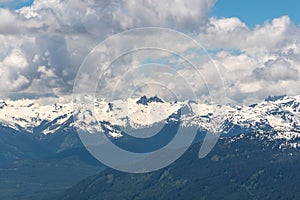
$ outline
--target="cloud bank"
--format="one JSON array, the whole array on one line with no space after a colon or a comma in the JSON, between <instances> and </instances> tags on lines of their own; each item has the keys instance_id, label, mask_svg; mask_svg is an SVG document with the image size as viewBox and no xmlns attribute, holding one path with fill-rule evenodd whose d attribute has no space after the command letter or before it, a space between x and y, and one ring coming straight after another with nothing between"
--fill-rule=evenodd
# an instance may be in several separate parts
<instances>
[{"instance_id":1,"label":"cloud bank","mask_svg":"<svg viewBox=\"0 0 300 200\"><path fill-rule=\"evenodd\" d=\"M35 1L33 5L18 10L0 9L0 72L1 80L0 93L13 92L37 92L54 93L60 95L71 93L77 70L84 59L93 48L109 36L129 29L150 26L156 26L174 29L187 34L195 39L209 51L215 64L220 70L229 99L233 102L245 103L264 98L269 95L291 94L289 95L299 94L298 84L300 84L299 78L300 62L300 28L293 23L287 15L266 22L251 29L238 18L224 18L218 19L209 16L210 11L216 1L206 0L177 1L171 0L162 1L156 0L144 0L140 1L128 0L103 0L99 1L93 0L48 0ZM213 82L213 76L207 78L207 82ZM135 58L131 58L133 63Z\"/></svg>"}]
</instances>

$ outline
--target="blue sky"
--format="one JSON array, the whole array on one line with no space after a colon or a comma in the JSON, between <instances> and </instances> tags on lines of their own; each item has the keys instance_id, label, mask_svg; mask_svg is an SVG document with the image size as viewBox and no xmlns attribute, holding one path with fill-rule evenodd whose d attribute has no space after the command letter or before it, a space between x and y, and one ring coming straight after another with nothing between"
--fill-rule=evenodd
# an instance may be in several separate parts
<instances>
[{"instance_id":1,"label":"blue sky","mask_svg":"<svg viewBox=\"0 0 300 200\"><path fill-rule=\"evenodd\" d=\"M253 27L257 24L263 24L267 20L271 20L271 19L285 15L288 15L295 24L299 24L300 20L300 0L218 0L212 12L212 16L223 17L238 17L249 26Z\"/></svg>"},{"instance_id":2,"label":"blue sky","mask_svg":"<svg viewBox=\"0 0 300 200\"><path fill-rule=\"evenodd\" d=\"M34 0L0 0L0 8L4 8L17 9L21 8L25 6L29 6L32 5L32 4Z\"/></svg>"}]
</instances>

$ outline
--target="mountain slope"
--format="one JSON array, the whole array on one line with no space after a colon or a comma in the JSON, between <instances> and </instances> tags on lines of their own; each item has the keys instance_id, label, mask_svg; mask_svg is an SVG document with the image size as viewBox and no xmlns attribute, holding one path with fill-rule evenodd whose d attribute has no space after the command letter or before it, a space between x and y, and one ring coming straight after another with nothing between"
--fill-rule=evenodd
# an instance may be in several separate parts
<instances>
[{"instance_id":1,"label":"mountain slope","mask_svg":"<svg viewBox=\"0 0 300 200\"><path fill-rule=\"evenodd\" d=\"M1 129L0 136L0 199L52 199L66 189L82 179L98 172L104 168L102 164L92 157L81 143L77 133L73 131L63 132L58 132L52 135L45 135L41 138L26 132L17 132L12 129Z\"/></svg>"},{"instance_id":2,"label":"mountain slope","mask_svg":"<svg viewBox=\"0 0 300 200\"><path fill-rule=\"evenodd\" d=\"M186 199L294 199L300 199L300 193L298 187L300 183L300 152L294 149L291 149L283 151L278 148L272 148L273 145L279 147L280 143L266 141L258 139L254 134L239 138L234 137L221 139L211 153L205 159L198 159L199 144L193 145L181 158L171 165L158 171L145 174L130 174L108 169L82 181L65 192L60 199L70 199L74 200L81 199ZM264 145L268 143L271 145Z\"/></svg>"},{"instance_id":3,"label":"mountain slope","mask_svg":"<svg viewBox=\"0 0 300 200\"><path fill-rule=\"evenodd\" d=\"M28 132L24 129L20 129L8 126L5 124L0 125L0 199L53 199L64 190L82 179L98 172L105 167L90 155L81 142L75 129L69 126L73 119L69 119L63 125L59 125L54 133L45 135L41 127L52 122L42 123L41 125L32 128L33 132Z\"/></svg>"}]
</instances>

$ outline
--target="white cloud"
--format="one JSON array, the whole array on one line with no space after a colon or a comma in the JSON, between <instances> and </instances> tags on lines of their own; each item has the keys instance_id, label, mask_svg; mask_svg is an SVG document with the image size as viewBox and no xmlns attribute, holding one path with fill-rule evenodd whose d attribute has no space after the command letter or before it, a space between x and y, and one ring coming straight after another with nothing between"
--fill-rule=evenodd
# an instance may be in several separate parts
<instances>
[{"instance_id":1,"label":"white cloud","mask_svg":"<svg viewBox=\"0 0 300 200\"><path fill-rule=\"evenodd\" d=\"M288 16L284 16L282 17L273 19L271 22L266 21L263 25L258 25L253 29L248 28L246 25L237 18L228 18L218 19L212 18L206 32L201 32L198 37L200 41L204 44L206 48L212 49L213 48L236 49L250 53L256 53L263 52L261 53L273 52L281 49L283 45L285 45L293 42L299 31L293 24Z\"/></svg>"},{"instance_id":2,"label":"white cloud","mask_svg":"<svg viewBox=\"0 0 300 200\"><path fill-rule=\"evenodd\" d=\"M227 91L228 97L235 101L246 102L255 99L261 99L269 95L284 93L291 94L300 94L296 86L299 82L300 58L300 28L295 26L288 16L277 18L251 29L238 18L225 18L221 19L209 18L208 14L216 0L193 0L189 1L175 0L160 1L156 0L144 0L140 1L128 0L117 0L113 1L105 0L67 0L63 1L57 0L36 0L32 7L25 7L17 11L0 9L0 55L1 91L34 91L41 92L46 91L63 93L72 91L73 82L80 64L90 51L100 42L111 35L131 28L149 26L157 26L171 28L192 35L197 34L197 40L208 50L223 49L212 57L219 68ZM154 43L164 43L166 47L177 45L177 48L186 49L186 47L179 43L173 37L163 41L156 39L150 40ZM203 71L207 84L213 85L216 74L208 64ZM133 63L137 60L134 56L125 58L127 62ZM188 77L190 71L182 69L181 73ZM112 76L117 73L122 74L122 70L118 69L112 72ZM123 48L125 44L116 44L115 49L118 50L118 45ZM201 92L205 91L205 87L196 87ZM191 81L191 85L197 85L195 81ZM131 43L136 38L130 38ZM192 76L189 80L195 80ZM203 84L203 79L199 83Z\"/></svg>"},{"instance_id":3,"label":"white cloud","mask_svg":"<svg viewBox=\"0 0 300 200\"><path fill-rule=\"evenodd\" d=\"M262 68L257 68L253 71L253 75L258 79L261 80L272 81L277 82L283 80L287 81L290 80L295 80L299 79L299 75L298 70L292 67L290 63L285 60L281 59L276 59L278 60L270 60L266 62L264 67Z\"/></svg>"},{"instance_id":4,"label":"white cloud","mask_svg":"<svg viewBox=\"0 0 300 200\"><path fill-rule=\"evenodd\" d=\"M159 26L173 28L189 31L196 30L204 26L208 19L207 14L214 1L205 0L184 2L182 1L168 1L163 3L158 1L144 1L137 3L134 1L111 1L105 0L97 1L91 0L87 1L75 0L68 0L64 1L57 0L41 1L35 1L31 7L25 7L16 11L5 9L0 9L0 42L1 46L0 55L0 61L6 59L7 53L10 49L19 48L27 60L28 66L20 72L14 74L24 75L29 80L23 86L6 89L10 91L27 88L27 90L44 91L45 87L55 86L57 88L59 83L61 91L71 91L76 72L80 64L90 51L100 42L109 36L132 27L155 26ZM44 66L52 71L55 80L60 80L48 85L49 81L45 76L40 76L39 66ZM1 69L6 70L3 63ZM133 22L125 25L129 20Z\"/></svg>"},{"instance_id":5,"label":"white cloud","mask_svg":"<svg viewBox=\"0 0 300 200\"><path fill-rule=\"evenodd\" d=\"M188 1L176 0L167 0L163 1L157 0L144 0L140 1L130 0L122 1L120 5L117 10L113 13L114 19L119 22L120 26L125 29L142 26L161 26L165 27L172 28L182 31L189 31L193 32L198 31L206 25L208 20L208 13L210 9L214 4L216 0L192 0Z\"/></svg>"},{"instance_id":6,"label":"white cloud","mask_svg":"<svg viewBox=\"0 0 300 200\"><path fill-rule=\"evenodd\" d=\"M29 85L30 81L31 80L28 80L23 72L28 66L28 65L27 61L25 57L19 49L13 49L9 55L1 62L0 63L1 68L0 69L0 74L1 80L0 91L12 91L17 90L24 89L24 86Z\"/></svg>"},{"instance_id":7,"label":"white cloud","mask_svg":"<svg viewBox=\"0 0 300 200\"><path fill-rule=\"evenodd\" d=\"M266 22L262 25L258 25L252 29L248 27L238 18L227 18L219 19L211 18L207 30L198 34L198 41L202 43L207 49L212 50L219 49L214 57L215 61L220 68L225 81L225 85L228 97L236 101L247 103L264 99L267 95L278 95L282 94L293 95L299 94L300 90L295 85L299 85L300 55L300 47L299 43L300 39L299 28L293 24L288 16L284 16Z\"/></svg>"}]
</instances>

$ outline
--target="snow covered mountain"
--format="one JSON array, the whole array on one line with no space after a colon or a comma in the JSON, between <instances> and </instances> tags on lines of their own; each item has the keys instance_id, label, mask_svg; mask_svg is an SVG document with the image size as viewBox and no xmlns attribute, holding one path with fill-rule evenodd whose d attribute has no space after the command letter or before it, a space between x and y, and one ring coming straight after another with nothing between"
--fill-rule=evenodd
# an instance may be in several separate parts
<instances>
[{"instance_id":1,"label":"snow covered mountain","mask_svg":"<svg viewBox=\"0 0 300 200\"><path fill-rule=\"evenodd\" d=\"M61 105L57 104L49 105L40 105L37 100L30 100L26 99L24 100L19 100L15 101L9 100L0 100L0 125L2 126L11 128L18 131L24 131L28 132L33 133L36 128L41 127L40 133L41 132L45 134L54 133L65 124L72 116L72 104L65 104Z\"/></svg>"},{"instance_id":2,"label":"snow covered mountain","mask_svg":"<svg viewBox=\"0 0 300 200\"><path fill-rule=\"evenodd\" d=\"M270 97L260 103L249 106L223 106L212 104L205 104L195 101L173 102L165 102L156 96L148 98L144 96L140 98L123 100L116 100L111 102L107 102L101 99L96 100L93 108L96 120L90 117L91 113L89 110L75 114L83 119L83 123L79 124L73 122L73 108L72 103L47 105L40 105L37 100L20 100L16 101L8 100L0 100L0 126L12 128L17 131L25 131L30 133L39 132L45 134L54 134L59 130L74 127L91 131L104 131L113 138L122 138L124 130L135 130L158 126L170 123L180 123L181 126L190 127L197 127L201 131L215 132L242 137L249 132L254 133L256 137L264 139L281 141L280 148L292 147L295 148L300 147L300 96L288 96Z\"/></svg>"}]
</instances>

